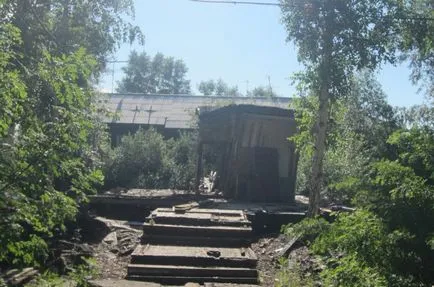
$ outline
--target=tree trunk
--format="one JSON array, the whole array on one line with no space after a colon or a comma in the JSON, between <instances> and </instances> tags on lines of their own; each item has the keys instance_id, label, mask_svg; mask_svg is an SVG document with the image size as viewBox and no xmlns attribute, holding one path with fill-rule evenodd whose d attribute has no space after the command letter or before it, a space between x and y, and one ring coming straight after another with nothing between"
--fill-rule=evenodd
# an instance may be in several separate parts
<instances>
[{"instance_id":1,"label":"tree trunk","mask_svg":"<svg viewBox=\"0 0 434 287\"><path fill-rule=\"evenodd\" d=\"M311 179L309 194L309 216L315 216L319 214L319 210L320 194L322 186L323 176L323 162L325 153L326 145L326 135L328 123L329 109L329 85L328 80L324 80L321 85L319 97L319 108L317 122L315 142L314 149L314 153L312 162Z\"/></svg>"}]
</instances>

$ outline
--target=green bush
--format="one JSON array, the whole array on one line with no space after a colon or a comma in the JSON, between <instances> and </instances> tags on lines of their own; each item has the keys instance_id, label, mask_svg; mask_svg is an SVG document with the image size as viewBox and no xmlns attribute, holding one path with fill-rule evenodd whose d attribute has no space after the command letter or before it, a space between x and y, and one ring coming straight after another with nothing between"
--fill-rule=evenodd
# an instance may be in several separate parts
<instances>
[{"instance_id":1,"label":"green bush","mask_svg":"<svg viewBox=\"0 0 434 287\"><path fill-rule=\"evenodd\" d=\"M184 189L188 190L193 188L193 181L195 174L195 168L196 162L195 157L196 151L195 146L196 142L194 134L181 133L179 138L167 140L153 128L146 130L140 129L135 134L124 136L121 141L120 145L113 150L112 157L107 161L106 170L106 187L147 188L165 188Z\"/></svg>"},{"instance_id":2,"label":"green bush","mask_svg":"<svg viewBox=\"0 0 434 287\"><path fill-rule=\"evenodd\" d=\"M359 210L350 214L346 213L336 214L336 220L331 224L320 218L312 219L307 219L299 223L288 226L284 229L286 234L297 234L309 239L305 241L316 256L321 257L321 261L326 263L326 267L320 274L321 279L326 286L420 286L420 281L416 280L415 275L403 272L400 265L404 262L410 262L416 258L413 254L405 252L402 248L403 242L410 242L414 239L408 232L400 231L390 231L385 223L373 213L365 210Z\"/></svg>"}]
</instances>

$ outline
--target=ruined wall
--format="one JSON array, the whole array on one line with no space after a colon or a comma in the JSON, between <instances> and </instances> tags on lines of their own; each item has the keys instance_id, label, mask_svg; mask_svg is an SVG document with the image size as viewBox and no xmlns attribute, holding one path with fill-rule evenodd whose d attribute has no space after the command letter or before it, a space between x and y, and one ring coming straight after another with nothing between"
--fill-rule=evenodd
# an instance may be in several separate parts
<instances>
[{"instance_id":1,"label":"ruined wall","mask_svg":"<svg viewBox=\"0 0 434 287\"><path fill-rule=\"evenodd\" d=\"M289 111L279 109L279 111L263 109L256 107L251 111L246 107L235 106L231 109L213 112L209 116L203 117L199 123L201 142L207 144L224 143L228 147L222 156L225 160L219 171L221 181L219 186L227 196L250 201L291 202L294 198L297 159L294 146L286 139L296 131L294 118L289 116Z\"/></svg>"},{"instance_id":2,"label":"ruined wall","mask_svg":"<svg viewBox=\"0 0 434 287\"><path fill-rule=\"evenodd\" d=\"M239 145L240 148L255 148L251 151L258 154L258 148L265 148L262 153L269 153L269 161L273 158L271 150L275 149L277 153L278 175L278 183L277 187L278 191L264 190L265 194L276 197L273 193L278 193L278 200L290 201L294 196L296 175L295 171L297 159L294 146L286 139L295 132L295 125L293 120L288 117L280 117L264 115L248 114L244 114L240 117L241 125L241 135ZM272 163L263 161L255 164L265 164L270 171L270 173L263 175L271 180L275 180L274 174L270 174L273 170ZM268 189L275 188L272 184L268 184ZM256 167L256 169L261 169L261 167Z\"/></svg>"}]
</instances>

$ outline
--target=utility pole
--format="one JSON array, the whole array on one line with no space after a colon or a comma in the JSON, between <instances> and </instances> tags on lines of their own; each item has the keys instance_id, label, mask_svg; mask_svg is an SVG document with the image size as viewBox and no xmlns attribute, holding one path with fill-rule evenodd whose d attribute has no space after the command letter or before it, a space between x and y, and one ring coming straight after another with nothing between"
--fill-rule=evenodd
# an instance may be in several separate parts
<instances>
[{"instance_id":1,"label":"utility pole","mask_svg":"<svg viewBox=\"0 0 434 287\"><path fill-rule=\"evenodd\" d=\"M249 90L249 80L245 80L247 81L243 81L246 85L246 94L244 95L248 96Z\"/></svg>"},{"instance_id":2,"label":"utility pole","mask_svg":"<svg viewBox=\"0 0 434 287\"><path fill-rule=\"evenodd\" d=\"M271 83L271 79L270 75L267 75L269 87L270 96L274 95L273 94Z\"/></svg>"}]
</instances>

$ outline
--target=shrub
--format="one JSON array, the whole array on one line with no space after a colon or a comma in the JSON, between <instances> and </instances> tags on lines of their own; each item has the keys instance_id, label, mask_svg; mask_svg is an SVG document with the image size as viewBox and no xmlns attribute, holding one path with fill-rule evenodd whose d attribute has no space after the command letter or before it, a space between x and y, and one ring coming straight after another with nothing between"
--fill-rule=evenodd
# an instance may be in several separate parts
<instances>
[{"instance_id":1,"label":"shrub","mask_svg":"<svg viewBox=\"0 0 434 287\"><path fill-rule=\"evenodd\" d=\"M167 140L153 128L146 130L140 129L137 133L123 137L120 145L113 150L111 158L107 161L106 170L106 187L115 187L119 186L129 188L160 188L191 189L193 186L193 181L195 174L195 167L196 163L195 156L196 151L195 146L196 142L195 134L185 133L181 133L179 138Z\"/></svg>"}]
</instances>

